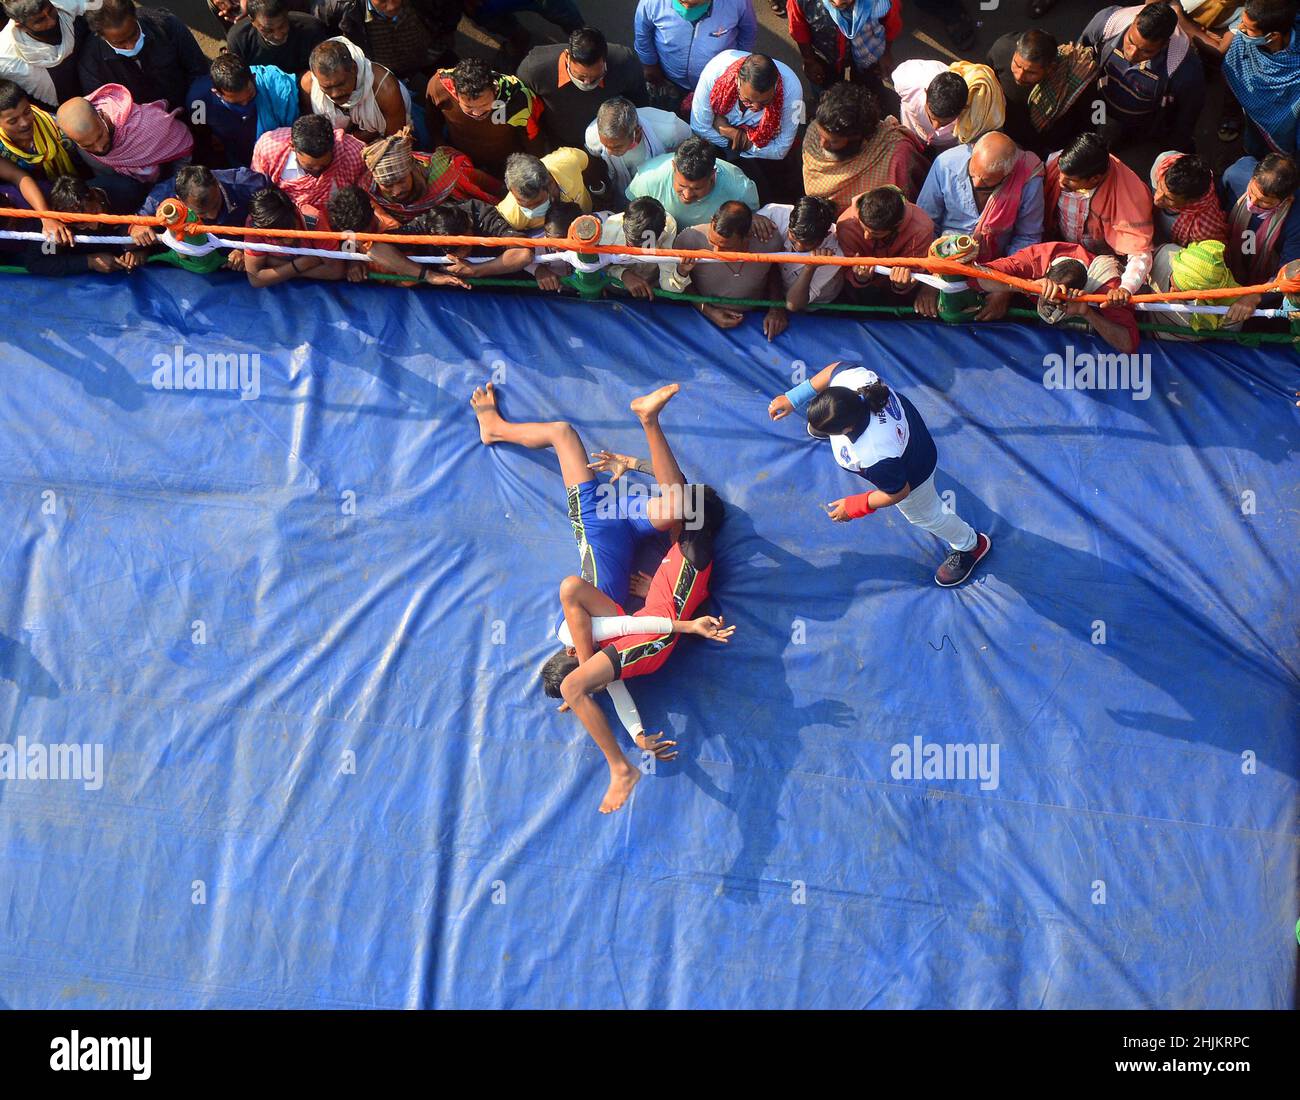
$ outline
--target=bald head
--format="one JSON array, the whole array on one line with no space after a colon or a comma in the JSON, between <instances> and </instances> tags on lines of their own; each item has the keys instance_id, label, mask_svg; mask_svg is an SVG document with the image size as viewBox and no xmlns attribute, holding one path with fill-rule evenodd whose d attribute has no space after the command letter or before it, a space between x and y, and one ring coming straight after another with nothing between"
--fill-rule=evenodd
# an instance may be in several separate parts
<instances>
[{"instance_id":1,"label":"bald head","mask_svg":"<svg viewBox=\"0 0 1300 1100\"><path fill-rule=\"evenodd\" d=\"M981 188L993 187L1002 182L1015 166L1019 150L1015 142L1003 133L994 131L983 136L973 145L968 170L973 186Z\"/></svg>"},{"instance_id":2,"label":"bald head","mask_svg":"<svg viewBox=\"0 0 1300 1100\"><path fill-rule=\"evenodd\" d=\"M84 97L73 97L58 107L57 120L60 127L75 144L92 154L102 154L108 151L111 141L108 127L92 104Z\"/></svg>"}]
</instances>

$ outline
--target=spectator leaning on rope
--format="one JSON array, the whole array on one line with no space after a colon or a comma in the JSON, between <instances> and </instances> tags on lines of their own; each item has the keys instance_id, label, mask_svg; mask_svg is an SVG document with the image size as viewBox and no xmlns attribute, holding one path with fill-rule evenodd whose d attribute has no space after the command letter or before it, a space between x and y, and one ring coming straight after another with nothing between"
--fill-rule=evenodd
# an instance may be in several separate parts
<instances>
[{"instance_id":1,"label":"spectator leaning on rope","mask_svg":"<svg viewBox=\"0 0 1300 1100\"><path fill-rule=\"evenodd\" d=\"M902 191L893 185L885 185L859 195L839 217L836 228L837 241L844 255L871 259L889 257L925 257L936 235L933 221L921 208L906 199ZM888 276L877 274L872 263L849 268L846 277L851 287L861 291L880 291L887 285L893 296L910 294L919 286L908 267L892 267ZM878 293L853 293L849 294L862 305L880 301Z\"/></svg>"},{"instance_id":2,"label":"spectator leaning on rope","mask_svg":"<svg viewBox=\"0 0 1300 1100\"><path fill-rule=\"evenodd\" d=\"M1108 152L1104 140L1095 133L1083 133L1064 150L1049 157L1044 174L1044 239L1080 244L1092 255L1109 253L1125 259L1120 286L1107 294L1112 303L1124 303L1142 287L1150 270L1153 252L1153 213L1151 191L1129 168Z\"/></svg>"},{"instance_id":3,"label":"spectator leaning on rope","mask_svg":"<svg viewBox=\"0 0 1300 1100\"><path fill-rule=\"evenodd\" d=\"M236 227L246 225L252 196L269 185L269 180L263 175L244 167L214 171L202 165L187 165L178 170L173 178L160 182L149 194L138 212L143 217L153 217L163 201L173 196L179 198L201 223ZM158 231L147 225L133 225L129 232L137 248L147 250L158 241ZM228 270L243 271L245 254L241 248L228 251L225 266Z\"/></svg>"}]
</instances>

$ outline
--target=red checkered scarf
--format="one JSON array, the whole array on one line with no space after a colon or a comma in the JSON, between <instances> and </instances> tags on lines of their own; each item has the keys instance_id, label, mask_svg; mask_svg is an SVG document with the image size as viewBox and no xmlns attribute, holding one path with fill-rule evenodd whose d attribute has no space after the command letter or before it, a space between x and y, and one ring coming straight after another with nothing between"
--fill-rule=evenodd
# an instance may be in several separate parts
<instances>
[{"instance_id":1,"label":"red checkered scarf","mask_svg":"<svg viewBox=\"0 0 1300 1100\"><path fill-rule=\"evenodd\" d=\"M136 105L129 90L120 84L105 84L86 98L113 127L112 144L104 155L90 154L97 160L115 171L145 182L157 180L160 166L189 155L193 149L193 137L188 128L176 118L180 108L169 112L163 100Z\"/></svg>"},{"instance_id":2,"label":"red checkered scarf","mask_svg":"<svg viewBox=\"0 0 1300 1100\"><path fill-rule=\"evenodd\" d=\"M1184 246L1197 241L1208 240L1227 241L1229 226L1212 184L1204 196L1178 211L1172 224L1171 235L1174 243ZM1170 165L1178 158L1172 155L1159 164L1156 169L1157 182L1161 182Z\"/></svg>"},{"instance_id":3,"label":"red checkered scarf","mask_svg":"<svg viewBox=\"0 0 1300 1100\"><path fill-rule=\"evenodd\" d=\"M253 170L265 174L291 198L299 209L310 208L323 212L332 194L338 189L354 184L367 189L371 179L363 161L364 145L356 138L339 129L334 130L334 155L330 166L318 177L303 174L292 180L282 181L281 174L292 151L291 128L286 127L269 132L259 139L255 148L251 166Z\"/></svg>"},{"instance_id":4,"label":"red checkered scarf","mask_svg":"<svg viewBox=\"0 0 1300 1100\"><path fill-rule=\"evenodd\" d=\"M755 148L763 148L779 133L782 119L784 92L783 83L778 74L774 98L765 106L761 119L755 126L739 126ZM739 71L747 58L741 57L728 66L715 82L710 93L710 106L715 114L725 117L737 103L739 98L738 77Z\"/></svg>"}]
</instances>

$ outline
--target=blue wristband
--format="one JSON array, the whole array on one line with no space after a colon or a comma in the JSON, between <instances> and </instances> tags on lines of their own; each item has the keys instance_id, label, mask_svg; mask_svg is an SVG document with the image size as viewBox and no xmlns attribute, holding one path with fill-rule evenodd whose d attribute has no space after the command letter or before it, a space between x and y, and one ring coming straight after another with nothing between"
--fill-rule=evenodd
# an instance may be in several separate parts
<instances>
[{"instance_id":1,"label":"blue wristband","mask_svg":"<svg viewBox=\"0 0 1300 1100\"><path fill-rule=\"evenodd\" d=\"M816 391L811 380L805 380L786 392L785 396L797 410L801 410L809 404L816 395Z\"/></svg>"}]
</instances>

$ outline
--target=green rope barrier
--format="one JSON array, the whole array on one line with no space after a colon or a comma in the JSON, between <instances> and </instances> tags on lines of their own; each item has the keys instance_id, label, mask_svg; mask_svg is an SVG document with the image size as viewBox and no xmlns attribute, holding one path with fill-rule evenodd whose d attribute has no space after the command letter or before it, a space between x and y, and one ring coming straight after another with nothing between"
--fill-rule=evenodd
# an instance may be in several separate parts
<instances>
[{"instance_id":1,"label":"green rope barrier","mask_svg":"<svg viewBox=\"0 0 1300 1100\"><path fill-rule=\"evenodd\" d=\"M1292 345L1300 353L1300 333L1204 331L1194 333L1181 326L1141 322L1137 326L1141 332L1174 334L1198 342L1208 340L1227 340L1249 347L1258 347L1263 344ZM784 301L755 299L728 299L655 289L655 298L692 304L711 304L750 308L784 308ZM916 318L912 306L877 306L832 302L810 305L805 312L885 315ZM530 279L496 277L466 279L472 287L498 288L537 292L541 289ZM588 283L588 293L583 293L578 280L583 273L577 272L561 279L561 283L578 292L580 300L594 300ZM366 281L381 283L412 283L410 277L370 272ZM1029 320L1040 319L1036 309L1010 308L1005 316ZM1072 318L1055 327L1071 331L1088 332L1086 322ZM30 274L25 267L0 264L0 274ZM151 255L147 261L174 264L166 253ZM627 294L618 281L605 276L603 285L613 287ZM950 314L943 323L960 323L960 315Z\"/></svg>"}]
</instances>

